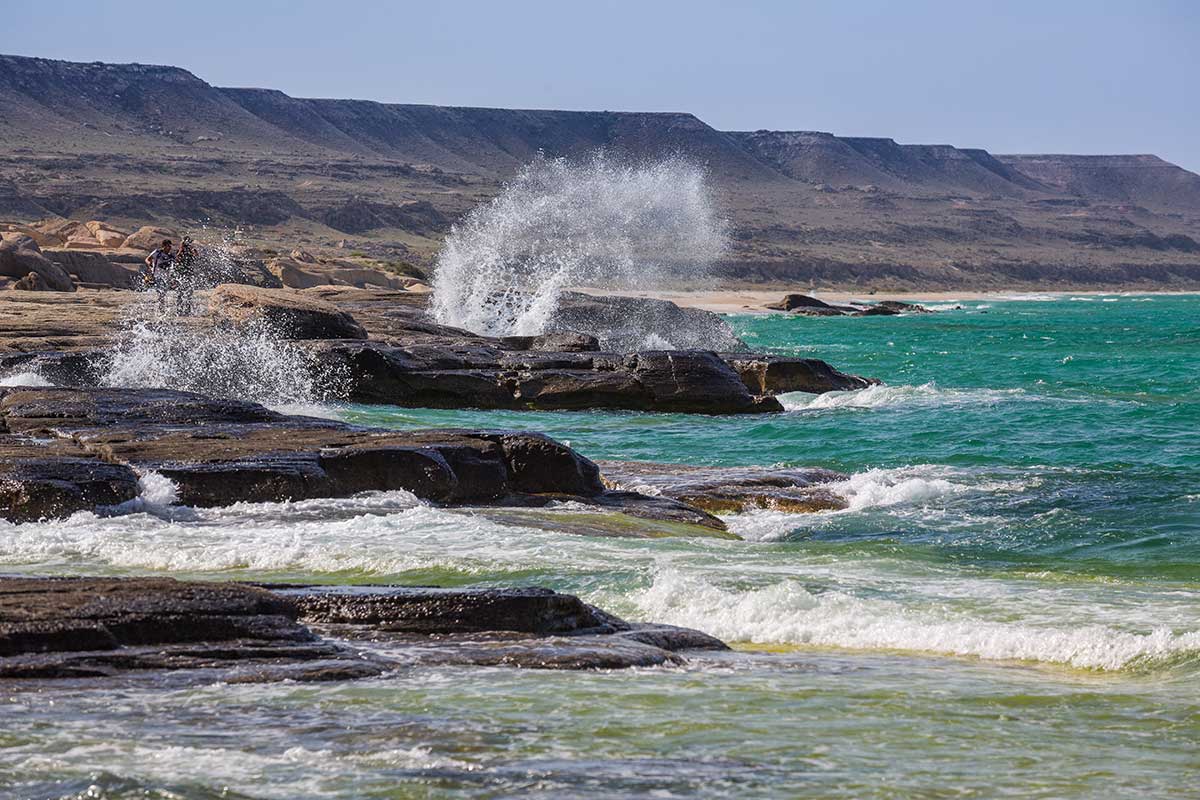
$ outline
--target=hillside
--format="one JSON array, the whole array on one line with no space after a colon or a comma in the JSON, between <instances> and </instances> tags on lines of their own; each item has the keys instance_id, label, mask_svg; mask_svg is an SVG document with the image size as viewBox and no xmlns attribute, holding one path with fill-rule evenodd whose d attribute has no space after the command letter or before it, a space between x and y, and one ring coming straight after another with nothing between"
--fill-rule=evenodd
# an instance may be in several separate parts
<instances>
[{"instance_id":1,"label":"hillside","mask_svg":"<svg viewBox=\"0 0 1200 800\"><path fill-rule=\"evenodd\" d=\"M445 107L352 100L294 98L273 89L218 88L175 67L76 63L0 55L0 220L21 221L56 215L143 224L242 229L249 242L300 244L313 250L344 244L385 260L430 261L452 221L498 191L503 181L537 154L577 157L598 149L642 160L680 154L707 164L723 208L734 224L734 247L720 273L724 281L891 288L1083 286L1200 287L1200 177L1154 156L995 155L979 150L812 132L721 132L688 113L579 112Z\"/></svg>"}]
</instances>

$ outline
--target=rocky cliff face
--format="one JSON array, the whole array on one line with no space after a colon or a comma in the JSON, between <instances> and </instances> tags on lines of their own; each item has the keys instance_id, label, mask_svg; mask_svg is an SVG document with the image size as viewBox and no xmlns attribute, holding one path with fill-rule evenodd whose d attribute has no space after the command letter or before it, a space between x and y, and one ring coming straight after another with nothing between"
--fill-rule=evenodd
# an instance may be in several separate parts
<instances>
[{"instance_id":1,"label":"rocky cliff face","mask_svg":"<svg viewBox=\"0 0 1200 800\"><path fill-rule=\"evenodd\" d=\"M1195 240L1200 223L1200 177L1153 156L1002 156L944 145L905 145L886 138L841 137L819 132L720 132L688 113L579 112L446 107L290 97L272 89L218 89L180 68L137 65L85 64L0 55L0 219L17 223L48 216L112 220L132 229L149 223L178 228L242 226L248 237L265 243L284 239L314 250L343 242L374 257L428 263L451 224L538 153L572 157L599 150L644 160L681 154L706 165L735 233L735 245L720 274L729 281L891 288L1200 285L1200 256L1183 247L1156 248L1155 242Z\"/></svg>"}]
</instances>

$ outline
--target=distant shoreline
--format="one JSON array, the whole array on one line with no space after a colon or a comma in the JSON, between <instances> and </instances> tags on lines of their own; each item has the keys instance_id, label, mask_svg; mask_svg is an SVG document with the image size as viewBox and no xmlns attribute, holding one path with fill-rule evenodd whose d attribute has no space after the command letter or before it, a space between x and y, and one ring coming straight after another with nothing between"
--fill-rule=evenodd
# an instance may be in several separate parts
<instances>
[{"instance_id":1,"label":"distant shoreline","mask_svg":"<svg viewBox=\"0 0 1200 800\"><path fill-rule=\"evenodd\" d=\"M1200 295L1200 290L1020 290L923 292L919 291L885 292L850 292L843 290L749 289L683 290L663 291L641 290L618 290L583 287L576 287L571 290L585 293L659 299L669 301L681 306L728 314L747 313L771 313L764 305L778 301L787 293L805 294L833 304L844 304L853 302L872 303L891 300L913 303L939 303L1017 300L1034 296L1047 297L1095 296Z\"/></svg>"}]
</instances>

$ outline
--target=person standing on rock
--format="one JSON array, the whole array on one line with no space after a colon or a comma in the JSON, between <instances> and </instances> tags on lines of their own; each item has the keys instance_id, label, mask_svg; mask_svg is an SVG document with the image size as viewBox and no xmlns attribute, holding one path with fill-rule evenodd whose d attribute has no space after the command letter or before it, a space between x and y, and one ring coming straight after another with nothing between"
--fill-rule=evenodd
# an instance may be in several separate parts
<instances>
[{"instance_id":1,"label":"person standing on rock","mask_svg":"<svg viewBox=\"0 0 1200 800\"><path fill-rule=\"evenodd\" d=\"M170 283L172 266L174 261L173 244L171 240L164 238L160 247L151 252L145 260L147 271L145 275L146 287L155 289L160 314L165 314L166 308L166 298Z\"/></svg>"},{"instance_id":2,"label":"person standing on rock","mask_svg":"<svg viewBox=\"0 0 1200 800\"><path fill-rule=\"evenodd\" d=\"M176 295L176 311L179 316L191 316L194 310L193 295L196 278L196 265L198 258L198 252L190 236L184 236L171 268Z\"/></svg>"}]
</instances>

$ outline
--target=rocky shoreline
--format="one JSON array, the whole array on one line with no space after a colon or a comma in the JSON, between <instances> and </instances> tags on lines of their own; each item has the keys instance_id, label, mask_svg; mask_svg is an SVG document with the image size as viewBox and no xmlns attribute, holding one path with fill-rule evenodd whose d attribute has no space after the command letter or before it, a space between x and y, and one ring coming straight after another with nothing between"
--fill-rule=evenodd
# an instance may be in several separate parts
<instances>
[{"instance_id":1,"label":"rocky shoreline","mask_svg":"<svg viewBox=\"0 0 1200 800\"><path fill-rule=\"evenodd\" d=\"M567 293L544 334L488 337L436 323L427 311L427 295L399 288L314 285L300 290L245 278L198 292L194 314L155 313L148 297L120 288L132 284L130 267L105 255L67 249L52 263L29 238L5 235L6 269L35 277L0 294L0 376L26 375L0 388L0 524L43 521L85 512L103 515L329 498L402 490L419 502L485 516L499 523L589 536L737 538L715 514L765 507L813 511L845 506L826 486L845 477L825 470L774 469L710 470L663 464L595 463L545 435L499 430L385 430L275 411L222 390L215 375L198 375L203 392L123 385L110 374L112 359L136 328L167 348L152 358L257 332L296 355L315 380L336 378L331 396L340 401L413 407L537 410L607 409L700 414L752 414L783 411L775 394L861 389L875 382L840 372L823 361L752 353L717 315L661 301ZM259 586L149 578L11 578L0 579L0 679L109 678L122 675L179 673L207 681L340 680L377 676L414 663L572 669L684 664L680 651L724 649L724 644L698 631L626 622L573 598L545 589Z\"/></svg>"},{"instance_id":2,"label":"rocky shoreline","mask_svg":"<svg viewBox=\"0 0 1200 800\"><path fill-rule=\"evenodd\" d=\"M537 588L491 589L451 589L374 586L328 587L178 581L168 578L48 578L10 577L0 580L0 680L85 679L182 674L197 682L256 683L285 680L303 682L361 679L416 665L469 665L551 669L602 669L683 664L685 651L729 649L720 641L697 631L672 626L629 623L571 596Z\"/></svg>"}]
</instances>

